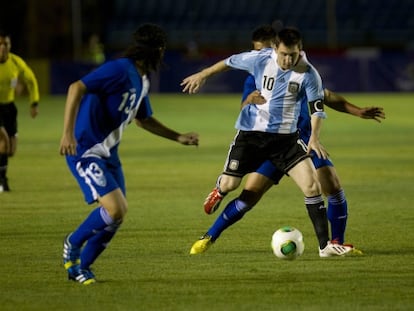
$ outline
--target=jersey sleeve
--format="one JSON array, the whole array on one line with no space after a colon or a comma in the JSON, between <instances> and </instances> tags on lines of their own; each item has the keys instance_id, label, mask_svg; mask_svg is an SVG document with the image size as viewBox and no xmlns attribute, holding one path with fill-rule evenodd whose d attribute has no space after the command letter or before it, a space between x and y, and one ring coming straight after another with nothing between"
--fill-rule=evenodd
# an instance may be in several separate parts
<instances>
[{"instance_id":1,"label":"jersey sleeve","mask_svg":"<svg viewBox=\"0 0 414 311\"><path fill-rule=\"evenodd\" d=\"M310 102L318 100L322 100L324 99L324 95L323 86L322 80L317 70L312 66L311 66L306 74L305 85L305 91L309 102Z\"/></svg>"},{"instance_id":2,"label":"jersey sleeve","mask_svg":"<svg viewBox=\"0 0 414 311\"><path fill-rule=\"evenodd\" d=\"M322 118L326 118L326 114L323 108L324 92L323 87L322 80L317 70L312 66L310 66L309 70L306 74L305 85L305 89L306 95L308 102L311 106L310 110L312 114L314 114Z\"/></svg>"},{"instance_id":3,"label":"jersey sleeve","mask_svg":"<svg viewBox=\"0 0 414 311\"><path fill-rule=\"evenodd\" d=\"M89 93L96 93L107 94L111 92L118 87L119 83L124 80L125 72L120 64L114 61L103 64L97 68L93 71L81 78L81 80L85 85Z\"/></svg>"},{"instance_id":4,"label":"jersey sleeve","mask_svg":"<svg viewBox=\"0 0 414 311\"><path fill-rule=\"evenodd\" d=\"M251 52L246 52L238 54L235 54L225 59L225 64L230 67L235 69L244 70L250 73L252 75L254 71L254 67L257 59L258 51L249 51Z\"/></svg>"},{"instance_id":5,"label":"jersey sleeve","mask_svg":"<svg viewBox=\"0 0 414 311\"><path fill-rule=\"evenodd\" d=\"M40 99L38 83L36 78L32 70L26 63L23 59L18 56L13 54L11 57L13 57L14 62L18 65L19 69L19 78L23 81L27 88L29 95L29 99L31 104L34 103L38 103Z\"/></svg>"}]
</instances>

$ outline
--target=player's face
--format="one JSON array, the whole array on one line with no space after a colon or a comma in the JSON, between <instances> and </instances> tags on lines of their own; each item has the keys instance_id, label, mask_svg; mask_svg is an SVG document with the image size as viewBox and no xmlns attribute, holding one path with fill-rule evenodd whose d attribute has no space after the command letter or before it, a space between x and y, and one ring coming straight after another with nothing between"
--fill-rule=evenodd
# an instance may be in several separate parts
<instances>
[{"instance_id":1,"label":"player's face","mask_svg":"<svg viewBox=\"0 0 414 311\"><path fill-rule=\"evenodd\" d=\"M270 48L272 45L270 41L252 41L253 45L253 49L256 50L260 50L264 48Z\"/></svg>"},{"instance_id":2,"label":"player's face","mask_svg":"<svg viewBox=\"0 0 414 311\"><path fill-rule=\"evenodd\" d=\"M0 35L0 63L1 63L5 62L8 58L8 56L10 49L11 45L10 38L8 37L1 37Z\"/></svg>"},{"instance_id":3,"label":"player's face","mask_svg":"<svg viewBox=\"0 0 414 311\"><path fill-rule=\"evenodd\" d=\"M298 61L300 56L300 50L298 45L288 46L284 45L282 41L276 49L277 57L278 55L277 61L278 65L284 70L288 70L292 68Z\"/></svg>"}]
</instances>

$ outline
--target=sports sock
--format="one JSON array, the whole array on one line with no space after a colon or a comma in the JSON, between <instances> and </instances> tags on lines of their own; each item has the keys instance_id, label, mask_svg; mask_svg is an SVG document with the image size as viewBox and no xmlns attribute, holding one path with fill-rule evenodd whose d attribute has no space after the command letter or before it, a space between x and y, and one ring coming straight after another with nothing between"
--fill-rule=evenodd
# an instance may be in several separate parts
<instances>
[{"instance_id":1,"label":"sports sock","mask_svg":"<svg viewBox=\"0 0 414 311\"><path fill-rule=\"evenodd\" d=\"M68 241L73 245L77 247L81 247L84 243L94 235L98 233L108 226L113 225L114 221L110 216L106 210L106 209L102 207L98 207L92 211L82 224L72 233Z\"/></svg>"},{"instance_id":2,"label":"sports sock","mask_svg":"<svg viewBox=\"0 0 414 311\"><path fill-rule=\"evenodd\" d=\"M223 192L220 187L220 183L222 176L223 175L220 175L217 180L216 183L216 188L217 188L219 192L223 197L227 195L227 192Z\"/></svg>"},{"instance_id":3,"label":"sports sock","mask_svg":"<svg viewBox=\"0 0 414 311\"><path fill-rule=\"evenodd\" d=\"M337 240L340 244L344 244L344 239L345 233L348 214L347 213L347 203L344 191L342 189L335 194L328 196L328 208L327 213L328 219L331 225L332 240Z\"/></svg>"},{"instance_id":4,"label":"sports sock","mask_svg":"<svg viewBox=\"0 0 414 311\"><path fill-rule=\"evenodd\" d=\"M218 186L218 190L220 194L221 194L223 198L229 193L225 192L223 192Z\"/></svg>"},{"instance_id":5,"label":"sports sock","mask_svg":"<svg viewBox=\"0 0 414 311\"><path fill-rule=\"evenodd\" d=\"M114 222L112 225L108 226L103 230L90 238L81 253L80 259L81 261L80 268L83 269L89 269L89 268L100 254L104 251L109 243L116 233L119 227L120 227L120 223Z\"/></svg>"},{"instance_id":6,"label":"sports sock","mask_svg":"<svg viewBox=\"0 0 414 311\"><path fill-rule=\"evenodd\" d=\"M325 248L329 239L329 230L327 217L326 213L326 209L324 206L324 201L320 195L313 197L305 197L305 202L308 213L313 225L319 244L320 249Z\"/></svg>"},{"instance_id":7,"label":"sports sock","mask_svg":"<svg viewBox=\"0 0 414 311\"><path fill-rule=\"evenodd\" d=\"M248 210L252 209L246 203L237 198L228 203L226 207L216 220L212 227L208 230L207 234L211 236L213 241L215 241L225 229L241 219Z\"/></svg>"},{"instance_id":8,"label":"sports sock","mask_svg":"<svg viewBox=\"0 0 414 311\"><path fill-rule=\"evenodd\" d=\"M4 179L6 177L8 162L8 155L6 154L0 154L0 179Z\"/></svg>"}]
</instances>

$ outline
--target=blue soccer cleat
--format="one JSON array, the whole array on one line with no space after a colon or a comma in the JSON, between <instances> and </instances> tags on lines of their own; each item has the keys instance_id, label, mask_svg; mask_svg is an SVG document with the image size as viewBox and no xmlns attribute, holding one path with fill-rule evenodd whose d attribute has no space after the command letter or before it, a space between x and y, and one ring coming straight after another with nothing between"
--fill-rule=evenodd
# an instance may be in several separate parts
<instances>
[{"instance_id":1,"label":"blue soccer cleat","mask_svg":"<svg viewBox=\"0 0 414 311\"><path fill-rule=\"evenodd\" d=\"M64 240L63 245L63 263L64 267L68 272L68 278L71 279L76 276L79 272L80 258L80 249L79 247L75 247L70 243L69 239L71 235L70 233Z\"/></svg>"},{"instance_id":2,"label":"blue soccer cleat","mask_svg":"<svg viewBox=\"0 0 414 311\"><path fill-rule=\"evenodd\" d=\"M68 275L69 279L80 283L84 285L88 285L92 284L96 282L95 276L90 269L78 269L75 274L71 274L68 270Z\"/></svg>"}]
</instances>

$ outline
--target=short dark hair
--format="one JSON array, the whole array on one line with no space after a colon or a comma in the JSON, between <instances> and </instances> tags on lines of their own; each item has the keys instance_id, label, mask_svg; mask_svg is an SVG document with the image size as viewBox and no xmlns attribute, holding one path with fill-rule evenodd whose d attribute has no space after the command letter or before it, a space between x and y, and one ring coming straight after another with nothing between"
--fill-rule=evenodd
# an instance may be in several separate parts
<instances>
[{"instance_id":1,"label":"short dark hair","mask_svg":"<svg viewBox=\"0 0 414 311\"><path fill-rule=\"evenodd\" d=\"M142 25L134 32L133 36L134 42L125 52L125 56L134 60L138 60L143 61L146 71L157 70L161 63L164 51L166 47L166 39L167 37L165 32L160 26L153 24L148 23Z\"/></svg>"},{"instance_id":2,"label":"short dark hair","mask_svg":"<svg viewBox=\"0 0 414 311\"><path fill-rule=\"evenodd\" d=\"M281 43L282 43L287 46L299 45L299 49L302 49L302 37L300 32L298 29L291 27L287 27L279 31L276 37L276 46L277 46Z\"/></svg>"},{"instance_id":3,"label":"short dark hair","mask_svg":"<svg viewBox=\"0 0 414 311\"><path fill-rule=\"evenodd\" d=\"M276 37L277 33L274 28L270 25L261 25L254 30L252 34L252 41L262 42L265 41L270 41L274 42Z\"/></svg>"}]
</instances>

